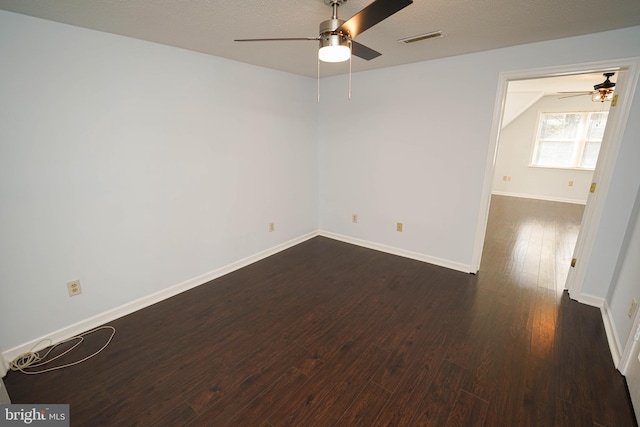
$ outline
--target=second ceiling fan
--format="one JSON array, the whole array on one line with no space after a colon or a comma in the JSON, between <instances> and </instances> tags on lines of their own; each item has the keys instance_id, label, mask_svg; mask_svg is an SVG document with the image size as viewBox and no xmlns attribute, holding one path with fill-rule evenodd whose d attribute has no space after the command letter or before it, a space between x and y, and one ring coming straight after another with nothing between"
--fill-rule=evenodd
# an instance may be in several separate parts
<instances>
[{"instance_id":1,"label":"second ceiling fan","mask_svg":"<svg viewBox=\"0 0 640 427\"><path fill-rule=\"evenodd\" d=\"M332 15L331 19L321 22L319 26L319 35L315 37L271 38L236 39L237 42L274 41L287 41L306 40L319 41L319 48L318 59L325 62L341 62L350 59L351 54L366 60L371 60L382 54L353 40L360 34L414 2L410 0L376 0L346 21L338 18L338 7L348 0L324 0L325 4L332 8Z\"/></svg>"},{"instance_id":2,"label":"second ceiling fan","mask_svg":"<svg viewBox=\"0 0 640 427\"><path fill-rule=\"evenodd\" d=\"M592 97L592 101L597 102L611 101L613 98L613 94L616 84L609 79L616 74L613 72L607 72L602 74L606 78L604 82L594 85L594 90L592 91L563 92L558 92L564 94L571 94L560 97L560 99L572 97L585 95L589 95Z\"/></svg>"}]
</instances>

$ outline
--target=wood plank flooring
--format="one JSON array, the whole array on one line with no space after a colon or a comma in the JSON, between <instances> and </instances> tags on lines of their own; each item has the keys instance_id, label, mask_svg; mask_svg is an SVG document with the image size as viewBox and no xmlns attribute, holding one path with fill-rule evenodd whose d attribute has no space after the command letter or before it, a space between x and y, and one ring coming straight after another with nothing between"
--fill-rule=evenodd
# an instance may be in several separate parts
<instances>
[{"instance_id":1,"label":"wood plank flooring","mask_svg":"<svg viewBox=\"0 0 640 427\"><path fill-rule=\"evenodd\" d=\"M570 300L562 290L582 211L580 206L496 196L493 200L481 271L474 276L320 237L308 241L214 281L112 322L118 330L110 346L96 358L70 368L33 377L10 371L4 381L14 403L70 403L73 426L575 426L623 427L636 425L623 377L613 367L599 310ZM107 335L96 334L83 345L83 353L100 346Z\"/></svg>"}]
</instances>

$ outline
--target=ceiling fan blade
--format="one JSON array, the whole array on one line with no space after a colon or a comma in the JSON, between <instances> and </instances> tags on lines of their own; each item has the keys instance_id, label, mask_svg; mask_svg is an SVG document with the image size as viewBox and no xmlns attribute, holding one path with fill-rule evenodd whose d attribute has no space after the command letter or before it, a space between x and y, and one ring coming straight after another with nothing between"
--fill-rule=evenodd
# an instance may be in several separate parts
<instances>
[{"instance_id":1,"label":"ceiling fan blade","mask_svg":"<svg viewBox=\"0 0 640 427\"><path fill-rule=\"evenodd\" d=\"M376 0L346 21L336 30L346 32L353 39L363 32L404 8L414 2L411 0Z\"/></svg>"},{"instance_id":2,"label":"ceiling fan blade","mask_svg":"<svg viewBox=\"0 0 640 427\"><path fill-rule=\"evenodd\" d=\"M240 42L245 42L266 41L289 41L308 40L312 40L316 41L319 40L319 37L308 37L304 38L265 38L243 39L236 39L233 41Z\"/></svg>"},{"instance_id":3,"label":"ceiling fan blade","mask_svg":"<svg viewBox=\"0 0 640 427\"><path fill-rule=\"evenodd\" d=\"M352 40L351 43L352 54L366 60L370 60L376 58L382 54L366 46Z\"/></svg>"},{"instance_id":4,"label":"ceiling fan blade","mask_svg":"<svg viewBox=\"0 0 640 427\"><path fill-rule=\"evenodd\" d=\"M587 92L589 93L578 93L571 95L562 96L557 99L562 99L574 97L580 96L591 95L591 92Z\"/></svg>"}]
</instances>

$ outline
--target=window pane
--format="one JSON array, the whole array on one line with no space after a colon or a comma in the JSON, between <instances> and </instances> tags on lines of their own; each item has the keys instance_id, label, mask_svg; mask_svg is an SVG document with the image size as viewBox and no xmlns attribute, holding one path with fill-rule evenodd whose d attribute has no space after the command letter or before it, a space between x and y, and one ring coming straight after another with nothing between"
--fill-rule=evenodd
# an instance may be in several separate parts
<instances>
[{"instance_id":1,"label":"window pane","mask_svg":"<svg viewBox=\"0 0 640 427\"><path fill-rule=\"evenodd\" d=\"M590 114L589 118L589 122L587 134L586 139L588 141L598 142L602 140L604 131L605 130L608 114L608 112L596 112Z\"/></svg>"},{"instance_id":2,"label":"window pane","mask_svg":"<svg viewBox=\"0 0 640 427\"><path fill-rule=\"evenodd\" d=\"M573 151L573 142L555 141L539 141L536 152L536 157L533 163L538 166L559 167L570 167Z\"/></svg>"},{"instance_id":3,"label":"window pane","mask_svg":"<svg viewBox=\"0 0 640 427\"><path fill-rule=\"evenodd\" d=\"M580 166L584 168L588 168L593 169L595 168L600 148L602 142L598 141L596 142L586 142L584 148L583 155Z\"/></svg>"},{"instance_id":4,"label":"window pane","mask_svg":"<svg viewBox=\"0 0 640 427\"><path fill-rule=\"evenodd\" d=\"M539 137L540 140L562 140L566 141L571 140L575 140L578 132L581 117L579 113L546 113L548 114L543 114Z\"/></svg>"}]
</instances>

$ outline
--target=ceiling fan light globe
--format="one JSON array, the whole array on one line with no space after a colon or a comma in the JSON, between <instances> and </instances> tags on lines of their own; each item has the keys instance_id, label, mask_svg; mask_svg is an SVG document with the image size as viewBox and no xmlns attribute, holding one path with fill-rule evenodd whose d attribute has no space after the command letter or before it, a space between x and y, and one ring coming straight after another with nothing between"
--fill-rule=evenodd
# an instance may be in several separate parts
<instances>
[{"instance_id":1,"label":"ceiling fan light globe","mask_svg":"<svg viewBox=\"0 0 640 427\"><path fill-rule=\"evenodd\" d=\"M600 102L611 101L613 98L613 93L614 91L610 89L601 89L592 93L592 101L595 102Z\"/></svg>"},{"instance_id":2,"label":"ceiling fan light globe","mask_svg":"<svg viewBox=\"0 0 640 427\"><path fill-rule=\"evenodd\" d=\"M320 48L318 52L318 56L321 61L326 62L343 62L349 59L351 54L351 50L348 46L340 45L334 45L332 46L325 46Z\"/></svg>"}]
</instances>

